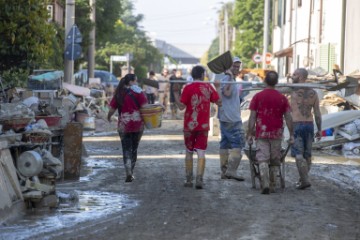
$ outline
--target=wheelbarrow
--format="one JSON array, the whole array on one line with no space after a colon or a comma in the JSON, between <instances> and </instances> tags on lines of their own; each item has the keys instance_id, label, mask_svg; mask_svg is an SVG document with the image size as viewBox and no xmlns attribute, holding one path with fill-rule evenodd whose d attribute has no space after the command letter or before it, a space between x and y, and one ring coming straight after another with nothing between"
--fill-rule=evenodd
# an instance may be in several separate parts
<instances>
[{"instance_id":1,"label":"wheelbarrow","mask_svg":"<svg viewBox=\"0 0 360 240\"><path fill-rule=\"evenodd\" d=\"M256 178L258 179L260 187L260 189L262 188L261 183L261 179L260 174L259 165L256 159L256 152L257 151L252 148L252 143L251 145L250 143L249 148L245 148L244 151L248 158L250 163L250 170L251 174L252 188L256 189ZM282 148L281 152L281 156L279 170L279 175L281 188L284 189L285 187L285 159L291 145L289 143L286 148Z\"/></svg>"}]
</instances>

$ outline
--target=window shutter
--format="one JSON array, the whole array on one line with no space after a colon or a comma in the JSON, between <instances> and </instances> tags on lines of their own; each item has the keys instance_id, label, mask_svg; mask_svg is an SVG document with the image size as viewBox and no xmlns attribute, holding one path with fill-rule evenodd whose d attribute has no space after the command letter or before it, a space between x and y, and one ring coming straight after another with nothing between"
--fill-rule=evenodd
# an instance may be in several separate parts
<instances>
[{"instance_id":1,"label":"window shutter","mask_svg":"<svg viewBox=\"0 0 360 240\"><path fill-rule=\"evenodd\" d=\"M320 45L320 67L328 71L328 72L332 72L333 65L335 64L335 48L334 44L330 44L324 44Z\"/></svg>"}]
</instances>

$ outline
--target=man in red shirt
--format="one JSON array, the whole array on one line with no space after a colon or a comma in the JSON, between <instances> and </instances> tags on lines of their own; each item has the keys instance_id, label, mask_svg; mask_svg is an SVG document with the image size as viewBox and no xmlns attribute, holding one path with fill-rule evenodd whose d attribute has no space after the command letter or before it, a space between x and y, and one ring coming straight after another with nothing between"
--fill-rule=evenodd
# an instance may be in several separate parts
<instances>
[{"instance_id":1,"label":"man in red shirt","mask_svg":"<svg viewBox=\"0 0 360 240\"><path fill-rule=\"evenodd\" d=\"M193 169L193 152L196 151L198 156L196 182L195 187L198 189L202 189L203 185L203 177L205 166L205 151L207 147L208 133L210 127L209 123L210 115L210 102L215 103L219 106L221 106L221 101L217 92L210 84L202 82L204 80L205 70L202 66L195 66L192 70L191 74L194 80L194 81L185 86L181 94L181 100L177 90L181 87L178 84L174 84L174 94L175 102L181 111L186 108L184 116L184 140L186 148L185 164L186 172L186 181L184 185L186 187L192 187Z\"/></svg>"},{"instance_id":2,"label":"man in red shirt","mask_svg":"<svg viewBox=\"0 0 360 240\"><path fill-rule=\"evenodd\" d=\"M247 137L249 144L252 144L254 135L256 140L256 159L259 163L260 175L262 183L262 194L269 194L270 191L274 192L275 181L277 173L276 172L277 168L280 164L281 154L281 145L283 134L283 119L284 117L290 133L290 137L289 144L294 143L293 134L292 119L288 99L275 89L275 86L278 82L278 75L274 70L267 73L264 81L267 87L262 91L256 94L252 99L249 107L251 111L249 121ZM269 163L270 165L270 177L269 174ZM254 130L256 124L256 132Z\"/></svg>"}]
</instances>

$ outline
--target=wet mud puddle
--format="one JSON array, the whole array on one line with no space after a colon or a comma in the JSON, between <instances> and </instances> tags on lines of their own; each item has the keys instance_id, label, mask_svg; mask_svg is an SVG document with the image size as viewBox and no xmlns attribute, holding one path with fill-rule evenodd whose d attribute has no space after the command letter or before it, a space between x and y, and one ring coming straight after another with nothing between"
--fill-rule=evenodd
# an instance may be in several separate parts
<instances>
[{"instance_id":1,"label":"wet mud puddle","mask_svg":"<svg viewBox=\"0 0 360 240\"><path fill-rule=\"evenodd\" d=\"M106 215L112 214L121 211L126 211L137 206L139 202L131 200L125 195L93 191L76 191L69 194L59 192L58 195L60 200L60 204L58 208L50 210L48 209L43 209L29 210L23 218L13 223L7 224L0 226L0 239L27 239L38 235L73 226L82 222L98 219Z\"/></svg>"},{"instance_id":2,"label":"wet mud puddle","mask_svg":"<svg viewBox=\"0 0 360 240\"><path fill-rule=\"evenodd\" d=\"M13 222L10 222L0 225L0 239L26 239L33 238L40 234L50 233L57 230L69 228L75 225L96 219L101 219L102 217L121 212L125 213L138 205L138 201L130 199L127 195L109 192L91 191L66 190L68 192L61 192L64 190L57 190L56 194L59 200L59 204L58 208L51 209L47 208L28 209L25 215ZM85 171L81 175L79 183L90 181L96 174L104 168L109 168L116 167L114 163L101 159L90 157L85 160L83 166ZM65 189L67 189L66 185L71 183L65 184ZM76 189L75 186L70 189Z\"/></svg>"}]
</instances>

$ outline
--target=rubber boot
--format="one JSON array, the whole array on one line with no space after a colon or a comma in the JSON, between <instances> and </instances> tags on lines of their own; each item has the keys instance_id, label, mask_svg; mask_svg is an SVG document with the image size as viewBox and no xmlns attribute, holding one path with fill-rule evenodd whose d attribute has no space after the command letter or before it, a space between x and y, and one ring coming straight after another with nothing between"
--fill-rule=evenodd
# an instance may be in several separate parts
<instances>
[{"instance_id":1,"label":"rubber boot","mask_svg":"<svg viewBox=\"0 0 360 240\"><path fill-rule=\"evenodd\" d=\"M312 158L308 158L310 159L306 159L308 169L308 173L309 173L311 168L312 162ZM301 183L301 179L300 176L298 182L296 182L296 186L297 188L300 187Z\"/></svg>"},{"instance_id":2,"label":"rubber boot","mask_svg":"<svg viewBox=\"0 0 360 240\"><path fill-rule=\"evenodd\" d=\"M127 163L124 164L125 169L126 173L126 178L125 182L132 182L134 179L132 175L132 171L131 168L132 170L131 164L128 160Z\"/></svg>"},{"instance_id":3,"label":"rubber boot","mask_svg":"<svg viewBox=\"0 0 360 240\"><path fill-rule=\"evenodd\" d=\"M244 178L241 176L237 175L236 171L237 171L239 165L242 157L240 148L233 148L235 149L230 149L229 152L230 153L229 158L227 171L225 172L225 176L229 179L234 179L240 181L244 181Z\"/></svg>"},{"instance_id":4,"label":"rubber boot","mask_svg":"<svg viewBox=\"0 0 360 240\"><path fill-rule=\"evenodd\" d=\"M193 187L193 182L192 184L193 176L193 155L187 153L186 155L185 162L185 167L186 181L184 185L186 187Z\"/></svg>"},{"instance_id":5,"label":"rubber boot","mask_svg":"<svg viewBox=\"0 0 360 240\"><path fill-rule=\"evenodd\" d=\"M270 170L269 177L270 181L269 185L270 191L271 193L275 193L276 186L276 182L278 174L279 166L270 166Z\"/></svg>"},{"instance_id":6,"label":"rubber boot","mask_svg":"<svg viewBox=\"0 0 360 240\"><path fill-rule=\"evenodd\" d=\"M227 176L226 178L225 173L226 171L228 166L229 150L227 149L221 149L219 150L220 160L221 177L221 179L227 179Z\"/></svg>"},{"instance_id":7,"label":"rubber boot","mask_svg":"<svg viewBox=\"0 0 360 240\"><path fill-rule=\"evenodd\" d=\"M269 167L268 163L264 162L260 162L262 163L259 163L259 168L261 181L262 189L261 193L264 194L268 194L270 193L269 184Z\"/></svg>"},{"instance_id":8,"label":"rubber boot","mask_svg":"<svg viewBox=\"0 0 360 240\"><path fill-rule=\"evenodd\" d=\"M305 160L307 161L308 173L309 173L311 168L312 162L312 157L309 158Z\"/></svg>"},{"instance_id":9,"label":"rubber boot","mask_svg":"<svg viewBox=\"0 0 360 240\"><path fill-rule=\"evenodd\" d=\"M311 186L311 185L308 178L308 174L309 170L308 169L308 165L306 160L302 158L296 158L296 163L299 173L300 179L300 183L295 187L298 189L302 190Z\"/></svg>"},{"instance_id":10,"label":"rubber boot","mask_svg":"<svg viewBox=\"0 0 360 240\"><path fill-rule=\"evenodd\" d=\"M196 183L195 185L196 189L202 189L203 187L203 178L205 167L205 158L199 158L197 164L197 170Z\"/></svg>"}]
</instances>

